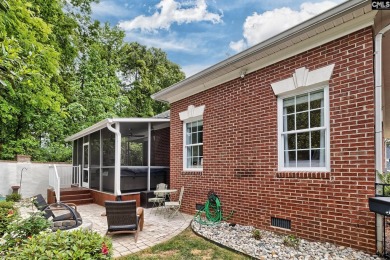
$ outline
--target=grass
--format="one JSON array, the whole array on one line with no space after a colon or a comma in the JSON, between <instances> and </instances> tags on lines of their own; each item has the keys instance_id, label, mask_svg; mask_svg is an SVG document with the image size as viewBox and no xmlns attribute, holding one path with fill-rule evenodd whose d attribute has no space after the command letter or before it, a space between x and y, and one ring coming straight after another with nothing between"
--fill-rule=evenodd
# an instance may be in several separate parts
<instances>
[{"instance_id":1,"label":"grass","mask_svg":"<svg viewBox=\"0 0 390 260\"><path fill-rule=\"evenodd\" d=\"M183 232L171 239L165 242L128 256L119 258L122 260L141 260L147 259L149 260L170 259L174 260L179 259L198 259L202 260L211 259L221 259L226 260L230 259L234 260L247 259L251 259L243 255L236 253L230 250L218 246L198 236L189 228L183 231Z\"/></svg>"}]
</instances>

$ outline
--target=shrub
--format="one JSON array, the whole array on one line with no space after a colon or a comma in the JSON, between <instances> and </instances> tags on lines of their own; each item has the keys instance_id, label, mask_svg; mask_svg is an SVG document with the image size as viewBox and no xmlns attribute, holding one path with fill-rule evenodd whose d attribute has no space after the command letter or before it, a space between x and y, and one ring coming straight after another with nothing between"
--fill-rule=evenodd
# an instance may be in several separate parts
<instances>
[{"instance_id":1,"label":"shrub","mask_svg":"<svg viewBox=\"0 0 390 260\"><path fill-rule=\"evenodd\" d=\"M69 231L59 231L51 233L43 233L33 236L25 241L22 245L7 252L7 259L28 259L32 256L38 256L42 259L110 259L112 254L112 245L111 240L107 237L103 237L98 233L79 229L81 230Z\"/></svg>"},{"instance_id":2,"label":"shrub","mask_svg":"<svg viewBox=\"0 0 390 260\"><path fill-rule=\"evenodd\" d=\"M7 227L12 221L16 219L18 215L17 212L14 207L14 202L10 201L11 202L4 201L0 201L0 237L3 236L6 231Z\"/></svg>"},{"instance_id":3,"label":"shrub","mask_svg":"<svg viewBox=\"0 0 390 260\"><path fill-rule=\"evenodd\" d=\"M41 213L35 213L25 219L17 218L11 223L6 227L6 233L4 234L2 243L0 245L0 251L4 251L10 248L20 245L25 240L33 235L37 234L51 226L51 222L44 218Z\"/></svg>"},{"instance_id":4,"label":"shrub","mask_svg":"<svg viewBox=\"0 0 390 260\"><path fill-rule=\"evenodd\" d=\"M19 202L21 199L21 194L17 193L11 193L10 195L6 195L6 201L8 201Z\"/></svg>"},{"instance_id":5,"label":"shrub","mask_svg":"<svg viewBox=\"0 0 390 260\"><path fill-rule=\"evenodd\" d=\"M283 244L287 246L292 247L296 249L299 247L300 242L299 238L298 238L293 235L289 235L285 237L284 236Z\"/></svg>"},{"instance_id":6,"label":"shrub","mask_svg":"<svg viewBox=\"0 0 390 260\"><path fill-rule=\"evenodd\" d=\"M253 229L252 232L252 237L257 240L260 240L262 237L261 231L257 229Z\"/></svg>"}]
</instances>

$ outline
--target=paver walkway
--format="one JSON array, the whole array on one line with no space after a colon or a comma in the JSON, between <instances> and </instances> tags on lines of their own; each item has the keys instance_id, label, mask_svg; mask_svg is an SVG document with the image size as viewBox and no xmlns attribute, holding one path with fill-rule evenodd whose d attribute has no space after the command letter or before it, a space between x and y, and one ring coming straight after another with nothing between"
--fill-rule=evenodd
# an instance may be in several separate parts
<instances>
[{"instance_id":1,"label":"paver walkway","mask_svg":"<svg viewBox=\"0 0 390 260\"><path fill-rule=\"evenodd\" d=\"M185 214L178 214L172 218L164 218L164 215L157 213L155 216L155 211L150 209L144 209L144 222L143 231L139 232L137 243L134 242L134 234L122 234L112 235L113 247L114 251L113 256L116 257L128 255L165 241L175 236L188 227L193 217L193 216ZM77 210L81 214L84 223L88 222L92 222L92 230L104 235L107 230L107 224L106 217L100 215L105 212L105 207L95 204L89 204L77 206Z\"/></svg>"}]
</instances>

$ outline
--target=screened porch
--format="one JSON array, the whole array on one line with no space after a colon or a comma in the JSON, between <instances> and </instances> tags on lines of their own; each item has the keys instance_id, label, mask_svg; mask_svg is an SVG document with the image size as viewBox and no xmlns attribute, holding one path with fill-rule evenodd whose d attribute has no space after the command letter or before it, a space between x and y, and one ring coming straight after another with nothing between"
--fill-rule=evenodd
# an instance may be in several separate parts
<instances>
[{"instance_id":1,"label":"screened porch","mask_svg":"<svg viewBox=\"0 0 390 260\"><path fill-rule=\"evenodd\" d=\"M72 160L73 166L78 166L81 173L81 179L79 186L102 192L114 194L116 196L137 192L154 190L158 183L169 183L169 150L170 136L169 119L165 118L116 118L112 119L106 119L67 138L66 141L73 141L73 156Z\"/></svg>"}]
</instances>

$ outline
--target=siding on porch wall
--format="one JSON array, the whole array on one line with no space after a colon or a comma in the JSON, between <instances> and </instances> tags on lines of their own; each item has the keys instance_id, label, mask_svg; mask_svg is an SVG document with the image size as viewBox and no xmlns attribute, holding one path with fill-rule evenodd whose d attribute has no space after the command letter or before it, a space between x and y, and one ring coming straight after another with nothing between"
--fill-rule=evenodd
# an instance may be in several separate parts
<instances>
[{"instance_id":1,"label":"siding on porch wall","mask_svg":"<svg viewBox=\"0 0 390 260\"><path fill-rule=\"evenodd\" d=\"M293 234L305 239L334 243L375 253L375 216L368 208L368 198L374 195L375 170L374 159L374 83L373 60L373 31L368 27L323 45L231 81L171 104L171 113L170 186L177 188L185 186L182 210L187 213L195 214L195 203L204 203L209 190L214 190L221 199L225 217L232 210L236 211L229 221L287 234ZM330 173L288 173L278 172L277 139L277 99L271 88L271 83L291 77L297 68L306 67L311 71L334 63L335 67L329 84L330 116L330 141L331 169ZM183 174L183 127L178 114L186 109L189 105L199 106L205 105L203 143L204 157L202 174ZM277 217L291 220L291 231L270 227L271 217Z\"/></svg>"}]
</instances>

